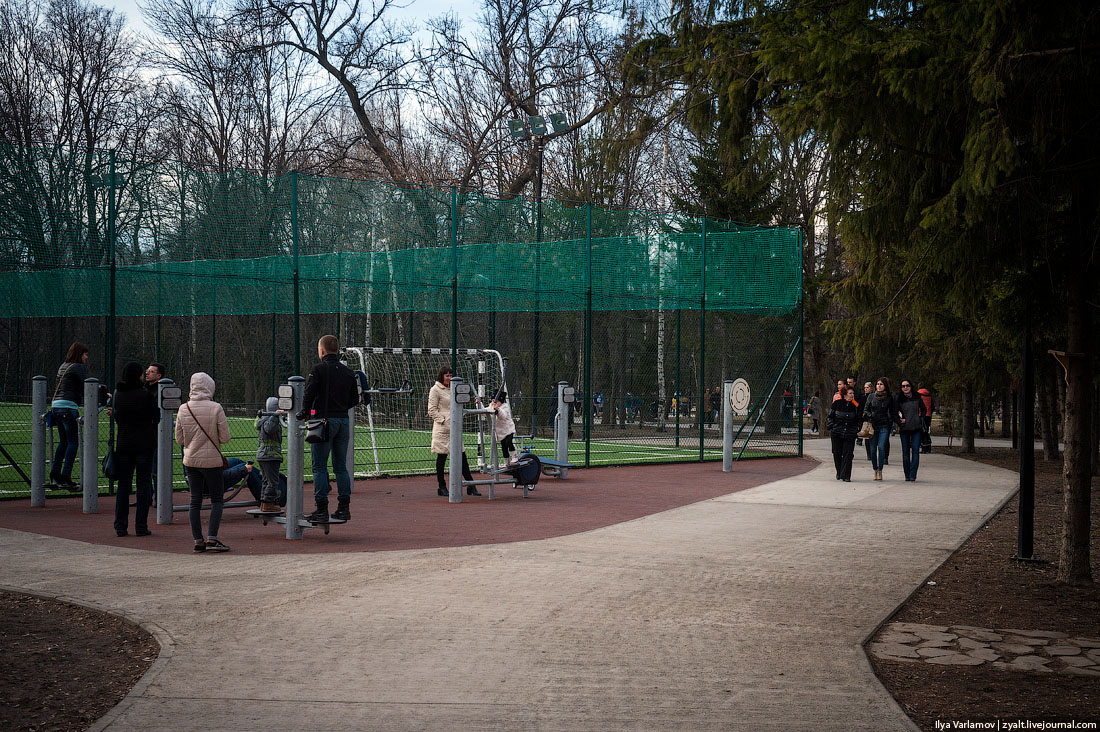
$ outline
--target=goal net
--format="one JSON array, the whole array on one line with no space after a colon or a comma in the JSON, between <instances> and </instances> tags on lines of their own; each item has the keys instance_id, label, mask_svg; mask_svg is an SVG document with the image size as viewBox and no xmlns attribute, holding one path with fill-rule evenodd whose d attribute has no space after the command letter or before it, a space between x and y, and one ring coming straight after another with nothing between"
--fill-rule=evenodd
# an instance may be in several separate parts
<instances>
[{"instance_id":1,"label":"goal net","mask_svg":"<svg viewBox=\"0 0 1100 732\"><path fill-rule=\"evenodd\" d=\"M434 456L430 452L432 423L427 414L427 398L441 368L452 364L452 348L401 348L352 346L343 349L349 367L367 374L369 404L359 406L356 411L356 434L356 446L356 465L367 468L366 473L373 476L422 474L434 472ZM453 375L470 383L484 406L505 384L505 363L499 352L485 349L453 349L456 366ZM472 423L464 424L464 431L476 440L478 468L485 468L489 433L489 420L479 416L474 429Z\"/></svg>"}]
</instances>

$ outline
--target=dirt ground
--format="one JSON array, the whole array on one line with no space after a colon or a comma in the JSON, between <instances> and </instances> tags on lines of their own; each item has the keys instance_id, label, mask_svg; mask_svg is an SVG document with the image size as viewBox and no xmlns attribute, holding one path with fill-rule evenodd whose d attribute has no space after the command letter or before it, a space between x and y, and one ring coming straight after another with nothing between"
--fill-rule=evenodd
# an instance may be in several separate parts
<instances>
[{"instance_id":1,"label":"dirt ground","mask_svg":"<svg viewBox=\"0 0 1100 732\"><path fill-rule=\"evenodd\" d=\"M1046 462L1036 453L1034 553L1043 563L1015 562L1018 536L1018 498L1014 498L967 542L929 579L936 584L925 584L891 620L936 625L968 625L983 628L1013 628L1064 632L1072 636L1100 637L1100 585L1080 589L1054 583L1060 542L1062 505L1061 462ZM964 667L882 661L871 657L877 675L906 712L924 730L934 730L936 722L1045 721L1100 721L1100 678L1048 673L1000 670L989 666ZM1018 471L1018 454L1008 449L985 448L970 456L954 450L943 452ZM1100 479L1094 479L1092 503L1092 556L1095 576L1100 550Z\"/></svg>"},{"instance_id":2,"label":"dirt ground","mask_svg":"<svg viewBox=\"0 0 1100 732\"><path fill-rule=\"evenodd\" d=\"M123 698L153 663L159 652L159 645L152 636L126 620L104 613L52 600L11 593L0 593L0 655L4 668L0 676L0 729L10 732L64 732L85 730Z\"/></svg>"},{"instance_id":3,"label":"dirt ground","mask_svg":"<svg viewBox=\"0 0 1100 732\"><path fill-rule=\"evenodd\" d=\"M125 696L156 658L157 644L151 636L124 620L73 605L16 594L0 593L0 656L7 666L0 676L0 728L7 731L84 730ZM1054 578L1061 528L1061 463L1049 463L1036 456L1035 554L1048 562L1034 564L1014 562L1017 537L1017 503L1015 498L942 566L932 577L891 620L902 622L1061 631L1077 636L1100 637L1100 586L1073 588L1055 585ZM939 723L993 721L1100 721L1100 678L1068 677L1061 674L996 670L987 666L969 668L875 661L873 665L882 682L921 729L934 730ZM1015 470L1016 454L1004 449L983 449L971 458ZM1092 557L1100 557L1100 480L1094 480Z\"/></svg>"}]
</instances>

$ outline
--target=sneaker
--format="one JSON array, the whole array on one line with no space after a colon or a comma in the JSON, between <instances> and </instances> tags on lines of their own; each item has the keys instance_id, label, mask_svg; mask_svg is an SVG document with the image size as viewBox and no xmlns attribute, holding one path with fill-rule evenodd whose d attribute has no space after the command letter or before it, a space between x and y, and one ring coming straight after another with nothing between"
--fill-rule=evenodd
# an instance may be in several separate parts
<instances>
[{"instance_id":1,"label":"sneaker","mask_svg":"<svg viewBox=\"0 0 1100 732\"><path fill-rule=\"evenodd\" d=\"M259 508L260 512L271 513L280 513L282 510L276 501L261 501Z\"/></svg>"},{"instance_id":2,"label":"sneaker","mask_svg":"<svg viewBox=\"0 0 1100 732\"><path fill-rule=\"evenodd\" d=\"M216 539L208 539L205 544L206 551L225 552L231 551L229 547Z\"/></svg>"},{"instance_id":3,"label":"sneaker","mask_svg":"<svg viewBox=\"0 0 1100 732\"><path fill-rule=\"evenodd\" d=\"M205 542L196 542L193 547L193 552L204 552L208 549Z\"/></svg>"}]
</instances>

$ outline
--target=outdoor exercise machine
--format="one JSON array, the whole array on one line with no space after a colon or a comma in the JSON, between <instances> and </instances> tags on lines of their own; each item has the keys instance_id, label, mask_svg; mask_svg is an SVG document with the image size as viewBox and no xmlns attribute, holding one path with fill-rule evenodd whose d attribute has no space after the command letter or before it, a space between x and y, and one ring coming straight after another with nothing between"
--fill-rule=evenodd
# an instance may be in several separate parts
<instances>
[{"instance_id":1,"label":"outdoor exercise machine","mask_svg":"<svg viewBox=\"0 0 1100 732\"><path fill-rule=\"evenodd\" d=\"M255 508L245 512L260 519L264 525L273 522L285 526L286 540L297 540L303 538L304 531L318 526L322 527L325 534L329 534L331 525L347 523L343 520L330 517L328 521L309 521L304 512L304 463L305 429L304 420L297 419L297 411L301 407L304 397L305 378L293 375L286 384L278 386L278 408L286 415L287 445L287 487L285 512L265 512ZM354 476L354 462L347 462L349 472ZM354 455L349 441L349 456ZM264 412L265 416L274 413Z\"/></svg>"},{"instance_id":2,"label":"outdoor exercise machine","mask_svg":"<svg viewBox=\"0 0 1100 732\"><path fill-rule=\"evenodd\" d=\"M98 513L98 489L99 457L98 450L100 383L96 378L88 378L84 384L84 415L78 419L79 458L81 469L82 512L86 514ZM47 433L46 414L50 410L46 397L46 376L36 376L32 380L31 457L31 505L35 507L45 506L46 488L46 466L48 458L46 454Z\"/></svg>"},{"instance_id":3,"label":"outdoor exercise machine","mask_svg":"<svg viewBox=\"0 0 1100 732\"><path fill-rule=\"evenodd\" d=\"M748 383L743 379L725 381L723 387L723 420L722 424L723 434L723 472L731 472L734 459L733 450L735 438L734 427L734 416L745 417L749 412L751 401L751 393ZM742 430L738 430L738 436Z\"/></svg>"}]
</instances>

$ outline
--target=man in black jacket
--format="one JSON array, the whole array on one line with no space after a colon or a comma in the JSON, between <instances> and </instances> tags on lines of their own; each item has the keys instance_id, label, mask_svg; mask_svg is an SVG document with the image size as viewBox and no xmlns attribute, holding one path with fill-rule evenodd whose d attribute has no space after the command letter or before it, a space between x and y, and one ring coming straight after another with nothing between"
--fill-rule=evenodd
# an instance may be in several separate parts
<instances>
[{"instance_id":1,"label":"man in black jacket","mask_svg":"<svg viewBox=\"0 0 1100 732\"><path fill-rule=\"evenodd\" d=\"M350 520L350 499L352 480L346 461L347 452L351 431L348 413L357 403L359 398L356 379L351 370L338 359L338 339L333 335L323 335L318 342L318 355L321 360L311 371L307 380L302 408L297 419L323 418L327 420L324 441L311 443L311 452L316 510L305 518L315 522L329 521L328 496L330 489L328 463L330 453L338 491L338 508L331 516L336 519Z\"/></svg>"}]
</instances>

